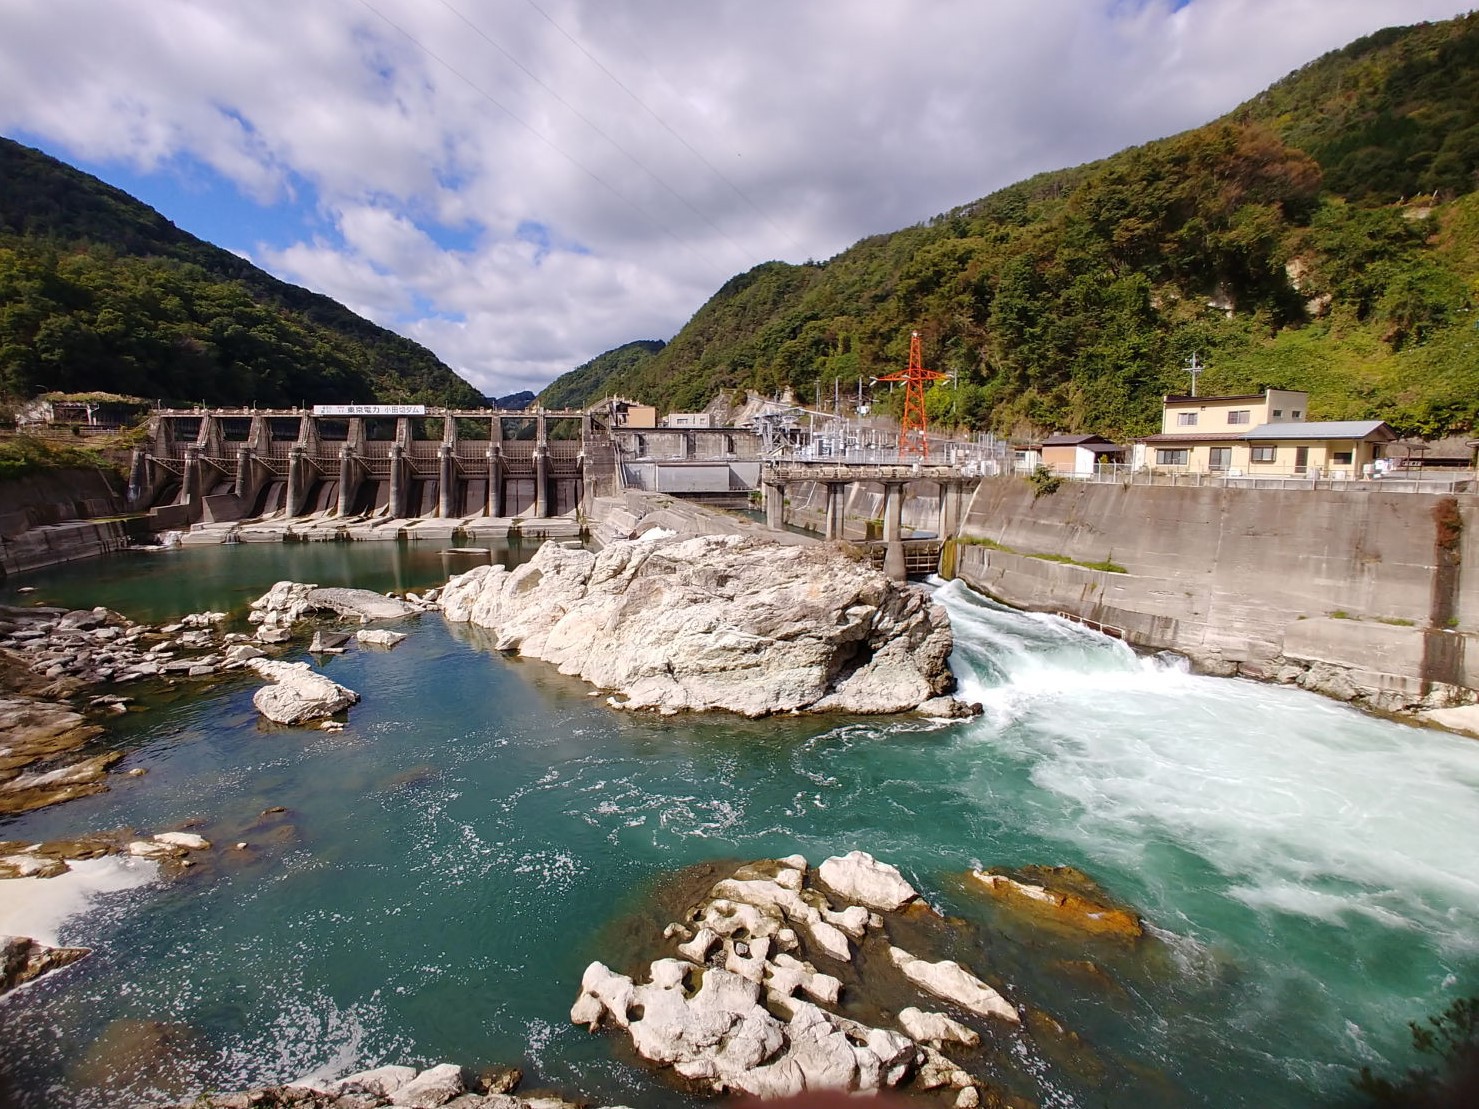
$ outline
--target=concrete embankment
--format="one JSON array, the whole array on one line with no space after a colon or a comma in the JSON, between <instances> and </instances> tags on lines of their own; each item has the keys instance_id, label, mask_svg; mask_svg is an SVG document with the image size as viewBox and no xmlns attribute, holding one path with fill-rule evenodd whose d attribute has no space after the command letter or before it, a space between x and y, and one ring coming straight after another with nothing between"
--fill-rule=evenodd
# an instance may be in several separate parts
<instances>
[{"instance_id":1,"label":"concrete embankment","mask_svg":"<svg viewBox=\"0 0 1479 1109\"><path fill-rule=\"evenodd\" d=\"M0 481L0 571L9 574L90 557L126 546L128 539L123 521L108 518L122 512L122 498L102 472L94 470L57 470Z\"/></svg>"},{"instance_id":2,"label":"concrete embankment","mask_svg":"<svg viewBox=\"0 0 1479 1109\"><path fill-rule=\"evenodd\" d=\"M1180 651L1206 671L1282 680L1385 711L1414 711L1471 702L1479 685L1479 650L1468 649L1479 623L1479 595L1461 590L1464 565L1479 565L1479 498L1364 491L1281 491L1069 483L1041 497L1021 478L984 479L971 500L954 554L954 571L972 586L1016 607L1061 612L1112 630L1139 647Z\"/></svg>"}]
</instances>

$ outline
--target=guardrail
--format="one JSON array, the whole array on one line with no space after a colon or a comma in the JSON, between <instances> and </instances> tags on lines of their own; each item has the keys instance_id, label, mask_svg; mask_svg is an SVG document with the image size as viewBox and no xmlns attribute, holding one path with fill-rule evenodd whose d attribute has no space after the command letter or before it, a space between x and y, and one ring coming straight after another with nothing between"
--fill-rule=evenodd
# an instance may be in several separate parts
<instances>
[{"instance_id":1,"label":"guardrail","mask_svg":"<svg viewBox=\"0 0 1479 1109\"><path fill-rule=\"evenodd\" d=\"M1409 471L1392 471L1380 477L1366 478L1352 475L1330 476L1313 471L1306 475L1254 475L1234 473L1143 469L1135 470L1118 466L1103 466L1090 473L1063 473L1056 476L1083 483L1106 484L1272 490L1452 494L1476 491L1476 474L1472 471L1455 471L1429 476L1431 472Z\"/></svg>"}]
</instances>

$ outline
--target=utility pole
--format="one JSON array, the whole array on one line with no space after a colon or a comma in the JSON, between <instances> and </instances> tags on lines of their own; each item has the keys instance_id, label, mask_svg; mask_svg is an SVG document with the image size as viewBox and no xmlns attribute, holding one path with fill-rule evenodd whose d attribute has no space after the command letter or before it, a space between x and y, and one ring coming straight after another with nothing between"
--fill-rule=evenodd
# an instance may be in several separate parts
<instances>
[{"instance_id":1,"label":"utility pole","mask_svg":"<svg viewBox=\"0 0 1479 1109\"><path fill-rule=\"evenodd\" d=\"M1191 377L1191 388L1190 397L1197 397L1197 377L1203 372L1205 368L1204 364L1199 363L1198 355L1195 351L1189 361L1183 368Z\"/></svg>"}]
</instances>

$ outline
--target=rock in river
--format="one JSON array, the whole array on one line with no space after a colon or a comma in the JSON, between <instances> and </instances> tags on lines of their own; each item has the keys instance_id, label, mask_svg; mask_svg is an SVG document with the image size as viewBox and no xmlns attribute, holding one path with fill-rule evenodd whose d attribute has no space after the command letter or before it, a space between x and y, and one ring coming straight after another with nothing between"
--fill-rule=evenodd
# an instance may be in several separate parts
<instances>
[{"instance_id":1,"label":"rock in river","mask_svg":"<svg viewBox=\"0 0 1479 1109\"><path fill-rule=\"evenodd\" d=\"M70 965L89 954L91 949L80 947L53 947L36 942L28 937L0 936L0 994L33 980L48 972Z\"/></svg>"},{"instance_id":2,"label":"rock in river","mask_svg":"<svg viewBox=\"0 0 1479 1109\"><path fill-rule=\"evenodd\" d=\"M1012 1005L958 963L922 960L893 945L889 934L900 914L880 915L859 904L835 903L813 884L803 856L744 864L711 886L701 900L662 932L672 956L652 960L644 982L595 961L586 968L570 1019L594 1030L606 1024L624 1030L640 1057L669 1068L703 1092L736 1091L767 1099L825 1090L867 1093L906 1085L917 1090L949 1089L955 1106L979 1105L983 1082L942 1053L946 1045L974 1047L982 1041L978 1030L945 1014L910 1006L891 1014L887 1005L900 996L929 1003L928 994L956 1005L972 1018L991 1017L1001 1030L1016 1030L1020 1018ZM922 993L900 992L896 971L907 963L932 972L906 976ZM846 858L824 861L821 871L846 869ZM848 983L818 967L817 962L847 977ZM871 1016L868 1024L842 1009Z\"/></svg>"},{"instance_id":3,"label":"rock in river","mask_svg":"<svg viewBox=\"0 0 1479 1109\"><path fill-rule=\"evenodd\" d=\"M338 684L316 672L306 663L290 663L262 658L248 660L247 664L273 683L258 690L253 698L254 705L262 715L279 724L296 725L331 716L360 700L359 694Z\"/></svg>"},{"instance_id":4,"label":"rock in river","mask_svg":"<svg viewBox=\"0 0 1479 1109\"><path fill-rule=\"evenodd\" d=\"M911 710L955 686L946 662L953 642L948 617L923 588L897 584L836 546L787 547L760 538L720 535L613 543L598 553L546 543L531 561L511 571L501 566L480 566L451 579L439 599L446 618L493 628L497 648L543 659L601 688L620 692L619 707L664 711L724 709L752 717L791 711L891 713Z\"/></svg>"}]
</instances>

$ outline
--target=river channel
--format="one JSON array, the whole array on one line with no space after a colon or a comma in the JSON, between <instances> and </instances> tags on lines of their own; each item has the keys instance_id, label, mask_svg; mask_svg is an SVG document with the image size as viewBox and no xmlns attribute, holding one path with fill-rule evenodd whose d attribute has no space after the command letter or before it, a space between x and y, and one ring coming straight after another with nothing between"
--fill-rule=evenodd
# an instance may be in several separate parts
<instances>
[{"instance_id":1,"label":"river channel","mask_svg":"<svg viewBox=\"0 0 1479 1109\"><path fill-rule=\"evenodd\" d=\"M1006 610L952 582L936 589L956 628L955 671L984 716L952 725L915 719L659 717L625 715L544 664L499 655L478 631L421 615L395 651L358 650L320 661L326 674L364 695L341 734L260 725L246 677L140 697L147 706L113 724L109 741L128 752L109 792L0 822L0 839L54 839L126 825L153 832L194 820L217 843L247 842L166 883L130 873L60 922L59 939L95 947L92 958L0 1001L0 1093L25 1106L112 1105L206 1088L236 1089L394 1062L522 1065L531 1084L630 1107L697 1104L631 1060L616 1042L568 1023L583 967L606 954L662 875L697 862L803 854L814 863L858 847L899 866L936 907L981 929L980 967L1012 998L1050 1015L1074 1037L1023 1033L1010 1087L1049 1106L1346 1105L1356 1067L1396 1072L1409 1063L1406 1025L1479 990L1479 742L1381 720L1300 691L1189 674L1175 659L1151 658L1058 619ZM239 545L123 555L10 580L0 591L6 603L105 604L143 621L220 608L243 620L246 603L281 578L384 589L426 588L483 557L517 560L531 549L451 556L426 544ZM1075 865L1143 914L1153 934L1135 950L1089 946L1007 927L960 880L970 866Z\"/></svg>"}]
</instances>

